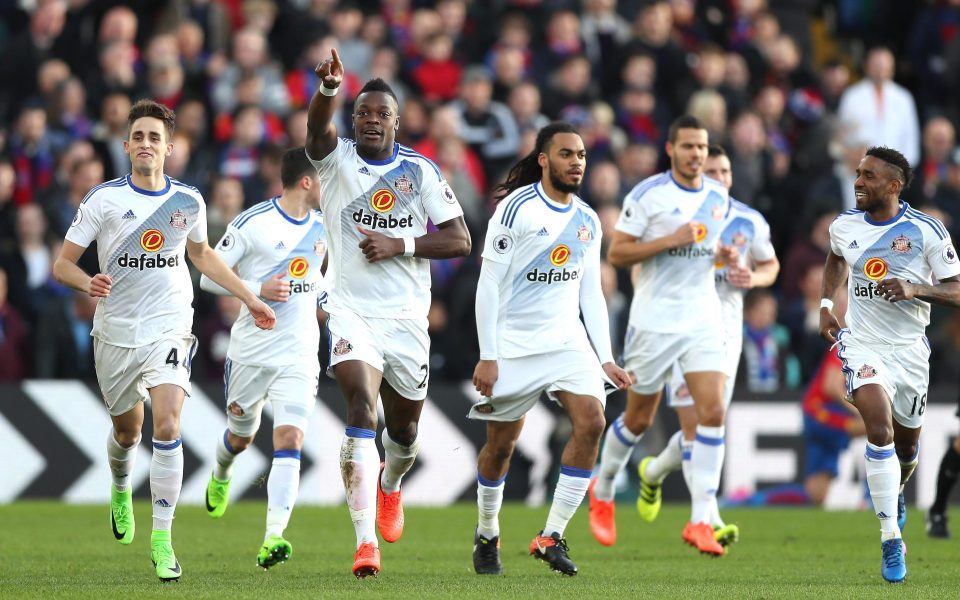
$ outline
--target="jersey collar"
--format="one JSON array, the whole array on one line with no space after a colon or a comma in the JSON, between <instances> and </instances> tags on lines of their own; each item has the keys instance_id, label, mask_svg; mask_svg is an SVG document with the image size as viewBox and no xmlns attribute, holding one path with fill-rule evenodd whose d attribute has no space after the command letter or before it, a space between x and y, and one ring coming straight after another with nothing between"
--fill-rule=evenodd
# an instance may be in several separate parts
<instances>
[{"instance_id":1,"label":"jersey collar","mask_svg":"<svg viewBox=\"0 0 960 600\"><path fill-rule=\"evenodd\" d=\"M883 226L891 224L901 218L909 207L908 203L900 199L901 208L895 216L885 221L877 222L870 219L868 213L864 212L864 220L869 224L876 226Z\"/></svg>"},{"instance_id":2,"label":"jersey collar","mask_svg":"<svg viewBox=\"0 0 960 600\"><path fill-rule=\"evenodd\" d=\"M164 175L165 187L162 189L157 191L153 191L140 188L135 185L132 180L131 174L126 174L126 182L134 191L140 194L149 196L158 197L168 193L171 187L171 182L168 176Z\"/></svg>"},{"instance_id":3,"label":"jersey collar","mask_svg":"<svg viewBox=\"0 0 960 600\"><path fill-rule=\"evenodd\" d=\"M378 160L373 160L367 159L361 156L358 151L357 156L362 160L368 164L373 165L380 166L389 164L397 159L399 151L399 144L395 142L392 156L386 159L377 161Z\"/></svg>"},{"instance_id":4,"label":"jersey collar","mask_svg":"<svg viewBox=\"0 0 960 600\"><path fill-rule=\"evenodd\" d=\"M563 205L548 198L543 192L541 182L537 182L534 187L535 191L548 208L556 212L565 213L569 211L573 206L575 200L572 198L570 203L566 205Z\"/></svg>"},{"instance_id":5,"label":"jersey collar","mask_svg":"<svg viewBox=\"0 0 960 600\"><path fill-rule=\"evenodd\" d=\"M306 223L310 218L311 214L309 209L306 216L302 220L298 220L285 213L280 205L278 201L279 197L275 196L271 200L274 206L281 215L288 221L294 224L298 225L302 225Z\"/></svg>"}]
</instances>

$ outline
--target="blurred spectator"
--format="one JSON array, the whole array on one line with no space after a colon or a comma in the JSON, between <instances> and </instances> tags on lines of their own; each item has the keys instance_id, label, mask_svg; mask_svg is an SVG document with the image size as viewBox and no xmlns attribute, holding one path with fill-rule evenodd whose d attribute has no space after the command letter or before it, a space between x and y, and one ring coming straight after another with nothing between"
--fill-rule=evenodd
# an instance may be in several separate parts
<instances>
[{"instance_id":1,"label":"blurred spectator","mask_svg":"<svg viewBox=\"0 0 960 600\"><path fill-rule=\"evenodd\" d=\"M400 56L394 48L382 45L375 50L369 64L369 77L383 79L394 91L401 106L405 104L406 98L410 95L409 88L402 80L400 72L401 66Z\"/></svg>"},{"instance_id":2,"label":"blurred spectator","mask_svg":"<svg viewBox=\"0 0 960 600\"><path fill-rule=\"evenodd\" d=\"M461 65L453 58L453 40L447 33L438 31L432 34L424 40L424 46L423 57L412 70L411 75L426 102L433 103L450 101L456 97L463 69Z\"/></svg>"},{"instance_id":3,"label":"blurred spectator","mask_svg":"<svg viewBox=\"0 0 960 600\"><path fill-rule=\"evenodd\" d=\"M620 58L619 49L628 42L631 36L631 28L629 22L617 13L617 0L584 0L580 26L584 52L589 59L605 96L616 92L620 88L617 79Z\"/></svg>"},{"instance_id":4,"label":"blurred spectator","mask_svg":"<svg viewBox=\"0 0 960 600\"><path fill-rule=\"evenodd\" d=\"M843 93L849 85L851 75L848 67L843 63L837 60L827 62L821 70L820 81L820 87L824 104L826 109L829 113L836 114L839 108L841 98Z\"/></svg>"},{"instance_id":5,"label":"blurred spectator","mask_svg":"<svg viewBox=\"0 0 960 600\"><path fill-rule=\"evenodd\" d=\"M730 191L732 195L742 202L763 211L766 207L762 206L761 195L767 182L767 174L771 159L767 149L767 138L762 119L755 111L743 111L731 124L729 132L729 154L733 171L738 174Z\"/></svg>"},{"instance_id":6,"label":"blurred spectator","mask_svg":"<svg viewBox=\"0 0 960 600\"><path fill-rule=\"evenodd\" d=\"M210 60L210 54L205 48L204 32L201 26L193 20L187 19L178 23L175 30L176 41L185 80L184 87L189 94L202 94L205 90L207 73Z\"/></svg>"},{"instance_id":7,"label":"blurred spectator","mask_svg":"<svg viewBox=\"0 0 960 600\"><path fill-rule=\"evenodd\" d=\"M34 353L34 377L48 379L95 379L91 332L95 312L98 300L85 293L73 292L68 295L50 302L42 314L36 331Z\"/></svg>"},{"instance_id":8,"label":"blurred spectator","mask_svg":"<svg viewBox=\"0 0 960 600\"><path fill-rule=\"evenodd\" d=\"M550 83L547 87L543 105L543 112L553 119L576 123L578 115L582 115L597 97L595 88L591 80L591 65L585 56L581 54L575 54L567 57L559 65Z\"/></svg>"},{"instance_id":9,"label":"blurred spectator","mask_svg":"<svg viewBox=\"0 0 960 600\"><path fill-rule=\"evenodd\" d=\"M17 382L27 377L28 373L29 342L28 337L28 327L24 319L17 310L7 301L9 285L7 275L4 269L0 267L0 382Z\"/></svg>"},{"instance_id":10,"label":"blurred spectator","mask_svg":"<svg viewBox=\"0 0 960 600\"><path fill-rule=\"evenodd\" d=\"M430 119L427 136L412 148L437 163L443 162L446 169L460 171L469 178L469 189L465 193L485 195L488 188L488 182L480 157L458 136L462 128L461 116L454 107L448 105L437 108ZM489 217L487 215L474 213L465 217L469 225L471 220L485 222ZM441 148L451 139L454 143L445 147L455 155L452 157L444 157ZM463 210L467 211L469 207L465 206Z\"/></svg>"},{"instance_id":11,"label":"blurred spectator","mask_svg":"<svg viewBox=\"0 0 960 600\"><path fill-rule=\"evenodd\" d=\"M687 105L686 113L697 118L707 130L709 139L715 142L726 139L727 119L728 114L726 101L723 95L710 88L696 91L691 95Z\"/></svg>"},{"instance_id":12,"label":"blurred spectator","mask_svg":"<svg viewBox=\"0 0 960 600\"><path fill-rule=\"evenodd\" d=\"M337 41L337 49L345 65L356 65L351 68L359 81L366 81L368 77L367 67L373 54L373 47L360 37L365 15L354 2L338 2L330 18L330 33ZM324 58L329 55L330 47L322 48Z\"/></svg>"},{"instance_id":13,"label":"blurred spectator","mask_svg":"<svg viewBox=\"0 0 960 600\"><path fill-rule=\"evenodd\" d=\"M252 27L247 27L234 34L232 54L233 60L214 81L211 93L211 100L216 113L225 113L233 111L238 104L235 95L235 89L244 76L255 76L262 81L262 94L260 108L280 116L286 115L290 107L289 97L280 69L270 61L266 38L263 33Z\"/></svg>"},{"instance_id":14,"label":"blurred spectator","mask_svg":"<svg viewBox=\"0 0 960 600\"><path fill-rule=\"evenodd\" d=\"M856 203L854 185L857 169L867 149L867 144L857 132L839 130L829 146L829 152L834 163L831 172L822 174L809 185L803 203L802 222L811 223L817 214L827 211L838 213L855 208Z\"/></svg>"},{"instance_id":15,"label":"blurred spectator","mask_svg":"<svg viewBox=\"0 0 960 600\"><path fill-rule=\"evenodd\" d=\"M54 182L55 154L64 147L63 138L52 133L48 128L46 112L38 100L28 102L22 107L16 123L16 127L10 139L10 155L16 174L16 181L13 200L19 206L30 203Z\"/></svg>"},{"instance_id":16,"label":"blurred spectator","mask_svg":"<svg viewBox=\"0 0 960 600\"><path fill-rule=\"evenodd\" d=\"M48 119L51 129L60 133L67 139L72 140L88 138L92 133L93 123L87 114L86 91L82 82L76 77L72 76L58 83L54 91L52 102L48 104Z\"/></svg>"},{"instance_id":17,"label":"blurred spectator","mask_svg":"<svg viewBox=\"0 0 960 600\"><path fill-rule=\"evenodd\" d=\"M541 86L549 85L549 76L565 63L568 58L584 53L583 43L580 37L580 20L573 11L560 9L554 12L549 16L546 24L545 39L535 48L534 53L533 75Z\"/></svg>"},{"instance_id":18,"label":"blurred spectator","mask_svg":"<svg viewBox=\"0 0 960 600\"><path fill-rule=\"evenodd\" d=\"M638 183L656 172L658 167L659 152L656 145L649 143L629 143L617 158L617 164L620 169L622 178L622 185L624 189L630 189Z\"/></svg>"},{"instance_id":19,"label":"blurred spectator","mask_svg":"<svg viewBox=\"0 0 960 600\"><path fill-rule=\"evenodd\" d=\"M685 53L674 41L672 35L672 12L669 2L665 0L655 0L648 3L638 12L633 25L634 39L626 45L624 56L630 56L637 53L647 53L654 57L657 75L655 85L656 97L662 100L666 106L679 107L689 94L689 79ZM668 120L674 116L670 115Z\"/></svg>"},{"instance_id":20,"label":"blurred spectator","mask_svg":"<svg viewBox=\"0 0 960 600\"><path fill-rule=\"evenodd\" d=\"M233 115L230 139L223 146L219 153L218 170L221 175L238 179L242 181L248 180L255 175L262 145L265 139L266 129L263 110L257 105L245 105L238 108Z\"/></svg>"},{"instance_id":21,"label":"blurred spectator","mask_svg":"<svg viewBox=\"0 0 960 600\"><path fill-rule=\"evenodd\" d=\"M776 298L770 291L762 288L753 288L744 298L744 329L743 354L745 382L748 390L752 392L774 392L786 387L794 387L800 382L793 358L789 354L789 332L776 322L778 305Z\"/></svg>"},{"instance_id":22,"label":"blurred spectator","mask_svg":"<svg viewBox=\"0 0 960 600\"><path fill-rule=\"evenodd\" d=\"M33 203L20 206L16 213L15 239L6 240L0 251L0 267L5 270L7 277L7 298L30 323L35 323L43 304L42 289L50 277L52 262L51 254L46 242L47 223L39 204Z\"/></svg>"},{"instance_id":23,"label":"blurred spectator","mask_svg":"<svg viewBox=\"0 0 960 600\"><path fill-rule=\"evenodd\" d=\"M824 269L823 264L810 263L801 275L799 282L800 295L786 303L779 320L790 330L792 351L799 361L802 374L805 380L812 376L829 345L819 334L819 324L821 289Z\"/></svg>"},{"instance_id":24,"label":"blurred spectator","mask_svg":"<svg viewBox=\"0 0 960 600\"><path fill-rule=\"evenodd\" d=\"M581 192L582 198L597 211L601 206L609 205L618 206L626 192L621 184L620 173L616 165L608 161L591 162L585 188Z\"/></svg>"},{"instance_id":25,"label":"blurred spectator","mask_svg":"<svg viewBox=\"0 0 960 600\"><path fill-rule=\"evenodd\" d=\"M489 73L483 66L472 66L465 71L461 83L460 99L452 103L461 120L460 137L474 149L482 159L487 179L491 179L507 168L515 157L519 146L519 130L507 105L492 100L492 84Z\"/></svg>"},{"instance_id":26,"label":"blurred spectator","mask_svg":"<svg viewBox=\"0 0 960 600\"><path fill-rule=\"evenodd\" d=\"M921 162L915 172L915 176L910 186L904 193L914 207L919 207L928 203L934 196L939 185L946 177L948 156L953 150L956 144L956 134L953 124L947 119L943 117L933 117L923 126Z\"/></svg>"},{"instance_id":27,"label":"blurred spectator","mask_svg":"<svg viewBox=\"0 0 960 600\"><path fill-rule=\"evenodd\" d=\"M48 105L52 104L55 100L55 95L59 86L65 81L71 77L71 72L70 68L66 62L58 58L48 58L40 65L36 74L37 82L37 93L44 101Z\"/></svg>"},{"instance_id":28,"label":"blurred spectator","mask_svg":"<svg viewBox=\"0 0 960 600\"><path fill-rule=\"evenodd\" d=\"M109 94L102 100L100 112L100 119L93 129L91 136L94 143L94 148L104 161L105 171L105 179L110 180L123 176L130 171L130 160L124 149L123 143L127 138L127 118L131 105L130 97L126 93L118 91ZM178 126L183 123L182 115L178 115ZM182 127L178 127L178 131L182 131Z\"/></svg>"},{"instance_id":29,"label":"blurred spectator","mask_svg":"<svg viewBox=\"0 0 960 600\"><path fill-rule=\"evenodd\" d=\"M224 55L228 48L231 26L225 4L208 0L168 0L165 4L166 11L161 22L160 29L165 30L171 29L179 24L189 20L199 26L203 35L203 50L210 55Z\"/></svg>"},{"instance_id":30,"label":"blurred spectator","mask_svg":"<svg viewBox=\"0 0 960 600\"><path fill-rule=\"evenodd\" d=\"M917 165L920 158L920 131L915 102L909 91L893 81L894 71L894 56L888 48L878 46L869 52L865 61L865 78L847 89L842 96L838 113L842 124L856 127L859 134L863 135L871 146L888 146L899 150L912 165Z\"/></svg>"},{"instance_id":31,"label":"blurred spectator","mask_svg":"<svg viewBox=\"0 0 960 600\"><path fill-rule=\"evenodd\" d=\"M950 234L953 240L960 240L960 145L951 151L948 157L945 177L941 180L933 197L931 205L943 211L948 217Z\"/></svg>"},{"instance_id":32,"label":"blurred spectator","mask_svg":"<svg viewBox=\"0 0 960 600\"><path fill-rule=\"evenodd\" d=\"M132 43L136 42L138 27L138 19L136 13L130 8L122 5L111 8L105 12L100 22L97 39L100 45L119 41Z\"/></svg>"},{"instance_id":33,"label":"blurred spectator","mask_svg":"<svg viewBox=\"0 0 960 600\"><path fill-rule=\"evenodd\" d=\"M243 188L238 180L227 178L216 178L212 183L207 205L208 239L215 244L221 239L226 231L227 225L243 211L245 206Z\"/></svg>"},{"instance_id":34,"label":"blurred spectator","mask_svg":"<svg viewBox=\"0 0 960 600\"><path fill-rule=\"evenodd\" d=\"M176 111L184 95L185 74L182 66L179 61L161 61L151 63L148 70L148 97Z\"/></svg>"},{"instance_id":35,"label":"blurred spectator","mask_svg":"<svg viewBox=\"0 0 960 600\"><path fill-rule=\"evenodd\" d=\"M84 157L71 163L69 167L70 173L67 188L60 193L49 197L44 201L46 215L50 225L51 234L57 237L63 237L70 226L82 201L92 188L104 182L104 170L103 163L97 157Z\"/></svg>"},{"instance_id":36,"label":"blurred spectator","mask_svg":"<svg viewBox=\"0 0 960 600\"><path fill-rule=\"evenodd\" d=\"M608 104L602 101L595 101L590 106L585 122L579 125L581 136L592 160L613 160L614 156L620 153L627 144L626 134L616 125L616 113Z\"/></svg>"},{"instance_id":37,"label":"blurred spectator","mask_svg":"<svg viewBox=\"0 0 960 600\"><path fill-rule=\"evenodd\" d=\"M5 160L0 160L0 240L8 240L13 238L15 229L14 224L15 218L16 206L13 202L13 195L15 187L16 173L11 163ZM0 252L2 252L2 247L0 247Z\"/></svg>"},{"instance_id":38,"label":"blurred spectator","mask_svg":"<svg viewBox=\"0 0 960 600\"><path fill-rule=\"evenodd\" d=\"M396 134L396 141L401 144L412 147L421 141L426 137L431 120L426 103L419 98L411 98L400 108L399 116L403 126Z\"/></svg>"},{"instance_id":39,"label":"blurred spectator","mask_svg":"<svg viewBox=\"0 0 960 600\"><path fill-rule=\"evenodd\" d=\"M3 59L0 63L0 119L5 123L9 121L9 116L16 113L25 99L37 93L37 74L40 66L47 58L65 58L71 50L57 43L64 26L67 4L64 0L51 0L38 4L30 17L29 27L12 38L3 50Z\"/></svg>"},{"instance_id":40,"label":"blurred spectator","mask_svg":"<svg viewBox=\"0 0 960 600\"><path fill-rule=\"evenodd\" d=\"M292 112L287 118L285 124L285 130L288 146L292 147L305 145L307 130L308 113L306 109L300 109ZM406 122L404 127L407 128Z\"/></svg>"},{"instance_id":41,"label":"blurred spectator","mask_svg":"<svg viewBox=\"0 0 960 600\"><path fill-rule=\"evenodd\" d=\"M143 86L138 77L135 68L137 57L136 50L132 43L123 41L115 41L101 46L98 53L99 68L89 74L85 83L88 97L88 103L91 108L101 107L104 100L108 95L116 92L124 94L129 98L138 96Z\"/></svg>"},{"instance_id":42,"label":"blurred spectator","mask_svg":"<svg viewBox=\"0 0 960 600\"><path fill-rule=\"evenodd\" d=\"M541 96L539 88L531 82L523 82L516 85L510 92L508 99L508 105L521 132L532 131L536 132L549 123L550 119L541 112Z\"/></svg>"},{"instance_id":43,"label":"blurred spectator","mask_svg":"<svg viewBox=\"0 0 960 600\"><path fill-rule=\"evenodd\" d=\"M812 220L801 225L801 231L806 231L807 235L794 242L787 251L779 279L781 283L780 289L783 301L788 303L799 296L802 292L800 283L804 275L812 265L821 266L825 264L827 253L830 248L829 227L838 214L836 211L828 210L815 215Z\"/></svg>"},{"instance_id":44,"label":"blurred spectator","mask_svg":"<svg viewBox=\"0 0 960 600\"><path fill-rule=\"evenodd\" d=\"M493 53L492 64L492 73L494 85L493 90L493 99L502 102L508 102L509 97L513 90L527 80L528 73L524 51L519 48L511 46L501 46Z\"/></svg>"},{"instance_id":45,"label":"blurred spectator","mask_svg":"<svg viewBox=\"0 0 960 600\"><path fill-rule=\"evenodd\" d=\"M669 124L668 109L658 102L657 97L651 89L626 89L621 95L617 108L617 124L627 135L630 141L658 146L665 140Z\"/></svg>"},{"instance_id":46,"label":"blurred spectator","mask_svg":"<svg viewBox=\"0 0 960 600\"><path fill-rule=\"evenodd\" d=\"M215 310L201 321L198 328L199 348L199 362L202 368L196 370L204 372L207 379L223 379L225 362L229 345L231 328L239 314L242 304L240 300L233 296L219 296L215 296Z\"/></svg>"}]
</instances>

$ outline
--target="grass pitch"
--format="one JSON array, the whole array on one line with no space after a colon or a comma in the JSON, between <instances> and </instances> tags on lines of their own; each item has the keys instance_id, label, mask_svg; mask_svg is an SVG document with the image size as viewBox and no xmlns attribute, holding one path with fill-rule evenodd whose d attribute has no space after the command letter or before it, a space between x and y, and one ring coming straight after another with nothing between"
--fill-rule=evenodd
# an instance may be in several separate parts
<instances>
[{"instance_id":1,"label":"grass pitch","mask_svg":"<svg viewBox=\"0 0 960 600\"><path fill-rule=\"evenodd\" d=\"M527 598L578 597L584 599L623 598L898 598L960 598L960 541L929 540L924 533L922 513L911 510L906 530L908 577L904 584L887 585L879 575L880 549L877 519L869 512L822 512L809 509L747 509L723 511L728 521L740 524L742 538L723 559L705 558L682 542L679 535L690 510L684 505L665 506L655 524L641 523L632 505L618 505L619 540L612 548L598 546L588 531L586 503L565 532L581 574L572 578L559 576L527 554L528 544L545 520L547 509L507 504L501 515L503 577L477 576L472 572L471 551L476 508L468 504L439 509L407 508L405 537L396 544L381 544L383 568L379 579L356 580L351 573L355 537L346 508L297 507L286 535L295 548L291 561L265 572L254 564L265 521L265 505L259 501L232 504L223 520L211 520L199 505L178 508L173 541L184 575L178 583L160 584L149 560L150 505L137 502L138 534L131 547L115 544L110 530L108 506L70 506L52 502L24 502L0 507L0 598L151 598L282 599L332 597L413 599L436 598Z\"/></svg>"}]
</instances>

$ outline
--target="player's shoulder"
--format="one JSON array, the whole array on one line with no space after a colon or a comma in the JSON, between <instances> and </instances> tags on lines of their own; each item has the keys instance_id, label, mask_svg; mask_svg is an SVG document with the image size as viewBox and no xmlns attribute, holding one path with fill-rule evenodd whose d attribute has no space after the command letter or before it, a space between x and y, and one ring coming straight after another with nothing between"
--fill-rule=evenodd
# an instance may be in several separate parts
<instances>
[{"instance_id":1,"label":"player's shoulder","mask_svg":"<svg viewBox=\"0 0 960 600\"><path fill-rule=\"evenodd\" d=\"M122 188L128 188L127 176L122 177L107 181L91 188L82 201L81 204L86 204L90 201L96 198L98 199L112 191Z\"/></svg>"},{"instance_id":2,"label":"player's shoulder","mask_svg":"<svg viewBox=\"0 0 960 600\"><path fill-rule=\"evenodd\" d=\"M669 170L661 173L652 175L641 181L633 187L624 199L628 202L639 202L647 198L652 197L665 190L672 180Z\"/></svg>"},{"instance_id":3,"label":"player's shoulder","mask_svg":"<svg viewBox=\"0 0 960 600\"><path fill-rule=\"evenodd\" d=\"M933 236L937 239L942 240L947 239L949 235L948 231L940 220L928 214L913 208L907 205L904 214L905 219L915 223L925 235Z\"/></svg>"},{"instance_id":4,"label":"player's shoulder","mask_svg":"<svg viewBox=\"0 0 960 600\"><path fill-rule=\"evenodd\" d=\"M435 175L438 181L444 181L444 177L441 171L434 161L428 158L422 154L407 146L397 143L398 150L397 155L398 159L407 160L421 166L425 174L431 174Z\"/></svg>"},{"instance_id":5,"label":"player's shoulder","mask_svg":"<svg viewBox=\"0 0 960 600\"><path fill-rule=\"evenodd\" d=\"M276 207L275 198L270 198L259 203L240 213L229 225L238 230L249 224L259 217L259 221L263 220L263 216L273 212Z\"/></svg>"},{"instance_id":6,"label":"player's shoulder","mask_svg":"<svg viewBox=\"0 0 960 600\"><path fill-rule=\"evenodd\" d=\"M730 198L730 212L731 216L742 217L767 226L767 222L764 216L758 210L731 197Z\"/></svg>"},{"instance_id":7,"label":"player's shoulder","mask_svg":"<svg viewBox=\"0 0 960 600\"><path fill-rule=\"evenodd\" d=\"M509 228L514 228L523 222L523 217L519 216L525 212L524 207L533 206L530 202L538 197L538 193L536 187L536 183L519 187L506 196L499 202L492 218L497 221L503 226Z\"/></svg>"},{"instance_id":8,"label":"player's shoulder","mask_svg":"<svg viewBox=\"0 0 960 600\"><path fill-rule=\"evenodd\" d=\"M712 191L720 193L724 196L729 196L729 192L725 186L720 181L704 175L702 178L703 188L704 192L708 193Z\"/></svg>"},{"instance_id":9,"label":"player's shoulder","mask_svg":"<svg viewBox=\"0 0 960 600\"><path fill-rule=\"evenodd\" d=\"M172 177L168 177L171 186L171 190L176 190L174 191L185 193L193 197L202 204L204 202L201 191L195 187L182 182Z\"/></svg>"},{"instance_id":10,"label":"player's shoulder","mask_svg":"<svg viewBox=\"0 0 960 600\"><path fill-rule=\"evenodd\" d=\"M864 211L857 209L849 209L838 214L834 219L830 227L845 226L861 224L865 223L864 218Z\"/></svg>"},{"instance_id":11,"label":"player's shoulder","mask_svg":"<svg viewBox=\"0 0 960 600\"><path fill-rule=\"evenodd\" d=\"M594 208L581 198L577 196L573 196L573 200L574 208L580 211L597 224L600 223L599 216Z\"/></svg>"}]
</instances>

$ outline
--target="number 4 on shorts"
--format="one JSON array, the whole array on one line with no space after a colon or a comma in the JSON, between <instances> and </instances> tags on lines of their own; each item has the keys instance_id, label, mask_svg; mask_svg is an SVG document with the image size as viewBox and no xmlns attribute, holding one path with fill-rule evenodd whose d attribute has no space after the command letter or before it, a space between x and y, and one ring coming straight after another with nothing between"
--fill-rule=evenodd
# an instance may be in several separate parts
<instances>
[{"instance_id":1,"label":"number 4 on shorts","mask_svg":"<svg viewBox=\"0 0 960 600\"><path fill-rule=\"evenodd\" d=\"M175 369L179 364L177 348L171 348L166 358L165 363L173 366Z\"/></svg>"}]
</instances>

